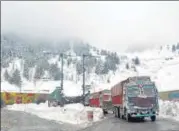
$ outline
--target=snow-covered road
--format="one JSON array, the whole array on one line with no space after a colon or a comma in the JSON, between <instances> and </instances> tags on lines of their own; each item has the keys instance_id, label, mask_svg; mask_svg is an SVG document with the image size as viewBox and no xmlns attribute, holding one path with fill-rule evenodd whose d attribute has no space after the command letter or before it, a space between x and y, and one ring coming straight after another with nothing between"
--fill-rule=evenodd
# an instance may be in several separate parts
<instances>
[{"instance_id":1,"label":"snow-covered road","mask_svg":"<svg viewBox=\"0 0 179 131\"><path fill-rule=\"evenodd\" d=\"M169 119L159 118L154 122L149 121L151 120L146 120L143 122L138 121L136 122L127 122L118 118L116 118L112 115L108 115L108 119L106 119L92 126L82 130L83 131L179 131L179 122Z\"/></svg>"},{"instance_id":2,"label":"snow-covered road","mask_svg":"<svg viewBox=\"0 0 179 131\"><path fill-rule=\"evenodd\" d=\"M1 109L1 131L76 131L80 130L80 128L79 126L65 123L61 123L61 124L54 121L50 121L45 119L39 118L38 116L32 115L31 114L20 111L12 111L5 109Z\"/></svg>"},{"instance_id":3,"label":"snow-covered road","mask_svg":"<svg viewBox=\"0 0 179 131\"><path fill-rule=\"evenodd\" d=\"M39 117L44 119L56 121L56 122L61 124L63 123L67 123L76 125L84 127L88 126L91 122L88 119L87 111L93 111L93 122L96 122L102 120L104 117L102 109L100 108L85 107L81 104L80 103L72 104L68 104L63 107L48 107L48 103L42 103L38 105L36 104L19 104L9 105L5 107L9 110L26 112L27 113L38 116Z\"/></svg>"},{"instance_id":4,"label":"snow-covered road","mask_svg":"<svg viewBox=\"0 0 179 131\"><path fill-rule=\"evenodd\" d=\"M1 130L4 131L179 131L179 122L169 119L160 118L155 122L146 121L144 122L131 122L129 123L124 120L118 119L120 118L116 118L111 114L107 115L107 118L102 121L93 124L93 125L86 128L82 128L78 127L80 126L63 123L64 124L56 123L55 121L51 121L40 118L34 115L32 115L28 113L17 111L12 111L5 109L1 110Z\"/></svg>"}]
</instances>

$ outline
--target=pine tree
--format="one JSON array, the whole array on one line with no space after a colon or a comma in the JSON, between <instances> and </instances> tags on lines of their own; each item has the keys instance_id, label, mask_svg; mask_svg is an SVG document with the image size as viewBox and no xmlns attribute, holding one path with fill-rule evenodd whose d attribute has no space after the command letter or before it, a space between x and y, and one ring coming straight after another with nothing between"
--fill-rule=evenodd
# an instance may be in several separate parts
<instances>
[{"instance_id":1,"label":"pine tree","mask_svg":"<svg viewBox=\"0 0 179 131\"><path fill-rule=\"evenodd\" d=\"M179 51L179 44L178 42L176 47Z\"/></svg>"},{"instance_id":2,"label":"pine tree","mask_svg":"<svg viewBox=\"0 0 179 131\"><path fill-rule=\"evenodd\" d=\"M135 65L139 65L140 63L139 58L137 56L134 62L135 62Z\"/></svg>"},{"instance_id":3,"label":"pine tree","mask_svg":"<svg viewBox=\"0 0 179 131\"><path fill-rule=\"evenodd\" d=\"M107 67L109 67L109 63L105 62L104 65L104 67L102 71L102 74L107 74L109 72L109 68Z\"/></svg>"},{"instance_id":4,"label":"pine tree","mask_svg":"<svg viewBox=\"0 0 179 131\"><path fill-rule=\"evenodd\" d=\"M5 70L4 77L4 78L7 82L8 80L9 82L10 76L7 70Z\"/></svg>"},{"instance_id":5,"label":"pine tree","mask_svg":"<svg viewBox=\"0 0 179 131\"><path fill-rule=\"evenodd\" d=\"M99 75L100 73L101 75L104 68L104 65L102 61L103 60L98 60L96 65L95 72L95 73Z\"/></svg>"},{"instance_id":6,"label":"pine tree","mask_svg":"<svg viewBox=\"0 0 179 131\"><path fill-rule=\"evenodd\" d=\"M164 47L160 46L160 50L162 50L162 48Z\"/></svg>"},{"instance_id":7,"label":"pine tree","mask_svg":"<svg viewBox=\"0 0 179 131\"><path fill-rule=\"evenodd\" d=\"M20 72L17 68L13 73L13 74L10 80L10 83L17 85L19 87L21 87L21 83L22 83L21 79Z\"/></svg>"},{"instance_id":8,"label":"pine tree","mask_svg":"<svg viewBox=\"0 0 179 131\"><path fill-rule=\"evenodd\" d=\"M29 75L29 68L26 62L25 64L24 62L24 66L23 75L28 81L29 79L30 76Z\"/></svg>"},{"instance_id":9,"label":"pine tree","mask_svg":"<svg viewBox=\"0 0 179 131\"><path fill-rule=\"evenodd\" d=\"M37 66L36 69L34 78L36 79L40 79L44 74L44 70L39 66Z\"/></svg>"},{"instance_id":10,"label":"pine tree","mask_svg":"<svg viewBox=\"0 0 179 131\"><path fill-rule=\"evenodd\" d=\"M110 79L108 77L107 83L110 83Z\"/></svg>"},{"instance_id":11,"label":"pine tree","mask_svg":"<svg viewBox=\"0 0 179 131\"><path fill-rule=\"evenodd\" d=\"M77 74L82 74L83 72L83 68L81 62L77 62L76 68Z\"/></svg>"},{"instance_id":12,"label":"pine tree","mask_svg":"<svg viewBox=\"0 0 179 131\"><path fill-rule=\"evenodd\" d=\"M129 64L127 62L126 66L126 69L129 69Z\"/></svg>"},{"instance_id":13,"label":"pine tree","mask_svg":"<svg viewBox=\"0 0 179 131\"><path fill-rule=\"evenodd\" d=\"M176 50L176 48L174 44L172 47L172 52L175 52Z\"/></svg>"}]
</instances>

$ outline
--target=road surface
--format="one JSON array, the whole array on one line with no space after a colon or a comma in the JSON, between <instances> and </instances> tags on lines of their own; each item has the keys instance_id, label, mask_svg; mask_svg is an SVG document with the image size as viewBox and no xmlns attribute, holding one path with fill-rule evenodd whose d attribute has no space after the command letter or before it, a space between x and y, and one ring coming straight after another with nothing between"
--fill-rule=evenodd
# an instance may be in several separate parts
<instances>
[{"instance_id":1,"label":"road surface","mask_svg":"<svg viewBox=\"0 0 179 131\"><path fill-rule=\"evenodd\" d=\"M76 131L80 129L80 128L74 125L63 123L58 123L54 121L49 121L27 113L18 111L12 111L4 109L1 109L1 131Z\"/></svg>"},{"instance_id":2,"label":"road surface","mask_svg":"<svg viewBox=\"0 0 179 131\"><path fill-rule=\"evenodd\" d=\"M162 119L162 118L156 120L158 121L155 122L151 122L150 120L146 120L143 122L137 121L139 122L129 122L129 123L124 120L122 120L118 118L116 118L112 115L107 115L108 118L102 121L97 123L92 126L82 130L83 131L179 131L179 122L166 119Z\"/></svg>"},{"instance_id":3,"label":"road surface","mask_svg":"<svg viewBox=\"0 0 179 131\"><path fill-rule=\"evenodd\" d=\"M40 118L34 115L29 114L24 112L16 111L10 111L5 109L1 109L1 131L179 131L179 122L174 121L165 119L160 119L155 122L150 122L150 120L143 122L131 122L129 123L124 120L123 120L116 118L111 114L107 115L105 119L99 122L95 123L91 126L88 127L84 129L78 125L77 126L69 124L63 123L58 123L54 121L51 121Z\"/></svg>"}]
</instances>

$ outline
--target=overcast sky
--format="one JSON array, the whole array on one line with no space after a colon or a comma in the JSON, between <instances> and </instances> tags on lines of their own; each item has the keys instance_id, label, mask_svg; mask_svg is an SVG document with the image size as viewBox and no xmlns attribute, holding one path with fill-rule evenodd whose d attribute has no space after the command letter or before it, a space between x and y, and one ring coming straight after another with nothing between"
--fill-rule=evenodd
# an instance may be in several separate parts
<instances>
[{"instance_id":1,"label":"overcast sky","mask_svg":"<svg viewBox=\"0 0 179 131\"><path fill-rule=\"evenodd\" d=\"M30 34L31 36L38 37L47 37L55 39L62 37L74 36L81 38L86 41L93 45L104 48L116 51L123 51L128 48L140 45L140 47L149 47L150 44L154 45L169 44L176 44L179 40L179 2L175 1L171 2L170 1L162 2L153 2L143 1L145 2L129 1L126 2L122 1L117 1L113 2L107 1L99 1L87 2L83 1L79 2L75 1L74 2L48 1L45 2L29 1L22 2L24 1L7 2L3 1L1 4L1 27L2 31L6 31L17 32L26 35Z\"/></svg>"}]
</instances>

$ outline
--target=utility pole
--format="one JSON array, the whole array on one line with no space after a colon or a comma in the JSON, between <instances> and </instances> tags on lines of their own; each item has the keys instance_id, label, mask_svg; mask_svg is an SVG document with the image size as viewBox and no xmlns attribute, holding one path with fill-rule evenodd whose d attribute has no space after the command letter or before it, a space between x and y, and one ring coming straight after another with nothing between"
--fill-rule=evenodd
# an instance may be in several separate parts
<instances>
[{"instance_id":1,"label":"utility pole","mask_svg":"<svg viewBox=\"0 0 179 131\"><path fill-rule=\"evenodd\" d=\"M82 62L83 66L82 64L83 68L83 86L82 84L83 90L83 104L85 104L85 69L84 65L85 55L83 53L83 59L82 60L83 64Z\"/></svg>"},{"instance_id":2,"label":"utility pole","mask_svg":"<svg viewBox=\"0 0 179 131\"><path fill-rule=\"evenodd\" d=\"M63 90L63 53L61 53L60 57L61 55L61 90Z\"/></svg>"}]
</instances>

